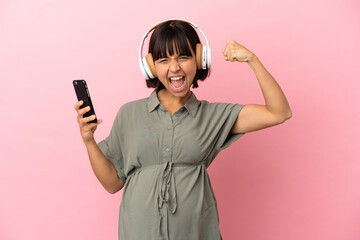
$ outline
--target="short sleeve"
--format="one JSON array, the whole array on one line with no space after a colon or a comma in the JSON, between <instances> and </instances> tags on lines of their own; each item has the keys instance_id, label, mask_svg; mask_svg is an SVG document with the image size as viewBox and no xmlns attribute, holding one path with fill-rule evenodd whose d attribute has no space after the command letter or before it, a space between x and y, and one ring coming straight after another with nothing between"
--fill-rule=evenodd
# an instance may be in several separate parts
<instances>
[{"instance_id":1,"label":"short sleeve","mask_svg":"<svg viewBox=\"0 0 360 240\"><path fill-rule=\"evenodd\" d=\"M112 129L111 130L109 136L97 144L102 152L106 158L108 160L113 164L117 171L119 177L125 184L126 180L126 175L124 171L124 160L121 146L120 129L121 109L120 109L113 123Z\"/></svg>"},{"instance_id":2,"label":"short sleeve","mask_svg":"<svg viewBox=\"0 0 360 240\"><path fill-rule=\"evenodd\" d=\"M230 132L237 119L238 116L241 110L245 105L240 104L226 103L214 103L213 107L215 108L213 112L214 116L214 120L216 120L217 130L215 133L216 134L215 141L215 150L219 150L218 151L226 149L228 147L246 133L231 134Z\"/></svg>"}]
</instances>

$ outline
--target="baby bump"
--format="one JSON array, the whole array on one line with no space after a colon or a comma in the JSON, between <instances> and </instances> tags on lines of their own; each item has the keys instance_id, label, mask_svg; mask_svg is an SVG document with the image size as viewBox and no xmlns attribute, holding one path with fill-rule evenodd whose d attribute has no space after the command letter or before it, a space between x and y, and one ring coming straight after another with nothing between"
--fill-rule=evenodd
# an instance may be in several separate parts
<instances>
[{"instance_id":1,"label":"baby bump","mask_svg":"<svg viewBox=\"0 0 360 240\"><path fill-rule=\"evenodd\" d=\"M159 165L153 165L155 166L144 167L138 171L131 173L127 180L126 185L124 188L122 199L122 203L125 213L134 218L143 218L147 216L150 218L149 221L154 220L154 214L158 211L157 208L158 182L160 171Z\"/></svg>"}]
</instances>

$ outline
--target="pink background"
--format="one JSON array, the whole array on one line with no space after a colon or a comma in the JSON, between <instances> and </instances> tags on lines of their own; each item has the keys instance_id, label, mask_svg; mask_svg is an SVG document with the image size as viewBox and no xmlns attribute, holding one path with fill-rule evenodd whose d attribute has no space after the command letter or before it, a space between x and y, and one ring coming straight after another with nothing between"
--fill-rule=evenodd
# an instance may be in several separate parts
<instances>
[{"instance_id":1,"label":"pink background","mask_svg":"<svg viewBox=\"0 0 360 240\"><path fill-rule=\"evenodd\" d=\"M221 51L229 40L233 39L254 52L277 81L287 97L293 113L292 118L281 125L246 134L229 148L220 153L209 169L219 208L221 233L225 239L270 240L360 240L360 191L359 132L360 114L359 107L360 5L358 0L290 1L286 0L218 1L119 1L67 1L39 0L35 1L3 0L0 4L0 108L1 115L0 206L0 239L9 240L117 239L118 214L122 192L112 195L104 190L92 172L85 147L81 139L73 106L77 101L72 84L73 79L85 79L88 83L97 116L105 121L97 129L95 136L98 142L108 135L117 111L123 103L150 96L152 89L147 88L138 66L138 46L147 29L155 23L170 18L184 18L192 21L204 31L212 47L212 76L193 90L199 99L246 104L265 104L257 79L247 63L225 62Z\"/></svg>"}]
</instances>

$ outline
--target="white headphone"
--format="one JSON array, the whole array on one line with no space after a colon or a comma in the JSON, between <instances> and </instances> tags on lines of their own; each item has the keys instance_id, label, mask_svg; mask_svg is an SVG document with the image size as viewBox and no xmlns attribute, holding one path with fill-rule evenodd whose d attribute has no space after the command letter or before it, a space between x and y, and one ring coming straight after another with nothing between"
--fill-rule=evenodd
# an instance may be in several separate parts
<instances>
[{"instance_id":1,"label":"white headphone","mask_svg":"<svg viewBox=\"0 0 360 240\"><path fill-rule=\"evenodd\" d=\"M162 23L171 20L177 20L186 22L190 24L196 29L198 29L204 38L206 42L206 46L199 43L196 46L196 55L197 69L206 69L210 68L211 64L211 50L207 39L205 35L200 28L199 28L193 23L187 20L181 19L169 19L158 23L154 25L148 30L144 36L142 41L141 42L139 50L139 63L141 71L146 80L148 80L156 78L156 72L154 62L151 53L148 54L144 57L142 57L142 51L144 42L149 33Z\"/></svg>"}]
</instances>

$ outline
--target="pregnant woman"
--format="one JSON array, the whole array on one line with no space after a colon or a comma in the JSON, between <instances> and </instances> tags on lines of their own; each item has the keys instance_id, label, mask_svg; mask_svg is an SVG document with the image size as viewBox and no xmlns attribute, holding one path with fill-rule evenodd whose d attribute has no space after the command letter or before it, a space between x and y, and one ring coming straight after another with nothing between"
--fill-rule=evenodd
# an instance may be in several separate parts
<instances>
[{"instance_id":1,"label":"pregnant woman","mask_svg":"<svg viewBox=\"0 0 360 240\"><path fill-rule=\"evenodd\" d=\"M246 133L262 129L283 123L291 117L291 110L284 94L275 80L260 62L256 55L235 41L230 40L222 51L225 61L248 63L255 73L265 99L266 105L229 103L212 103L205 100L198 100L191 88L198 88L198 81L204 81L209 74L211 63L211 56L209 43L202 45L195 29L199 30L207 42L206 37L196 25L186 20L168 20L155 25L149 29L141 43L139 58L140 66L148 88L154 88L150 96L123 104L118 111L109 136L97 144L94 138L94 133L101 120L96 123L89 123L95 116L83 118L83 114L89 111L89 107L81 109L82 101L76 103L75 108L82 138L88 152L92 168L96 176L107 191L113 194L123 189L119 218L119 239L124 240L162 239L179 240L221 240L217 203L207 170L220 151L226 148ZM144 40L152 30L148 54L142 58L141 53ZM227 84L224 79L218 79L219 83Z\"/></svg>"}]
</instances>

